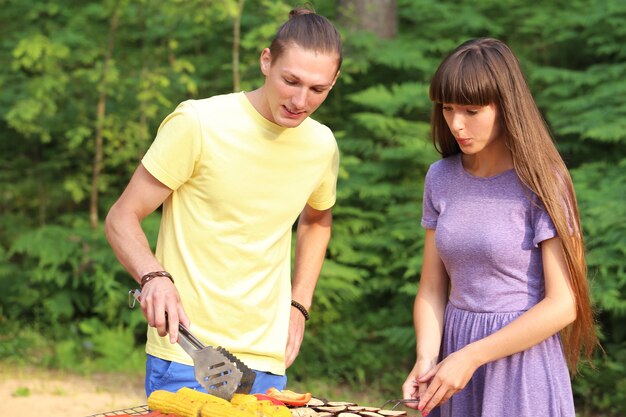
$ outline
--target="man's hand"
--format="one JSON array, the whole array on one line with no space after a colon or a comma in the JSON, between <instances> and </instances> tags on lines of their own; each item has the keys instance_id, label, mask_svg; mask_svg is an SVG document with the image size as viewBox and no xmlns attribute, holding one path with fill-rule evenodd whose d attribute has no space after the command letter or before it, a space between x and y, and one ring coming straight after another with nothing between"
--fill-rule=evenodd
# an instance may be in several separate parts
<instances>
[{"instance_id":1,"label":"man's hand","mask_svg":"<svg viewBox=\"0 0 626 417\"><path fill-rule=\"evenodd\" d=\"M160 336L164 336L169 333L171 344L177 343L178 337L178 328L179 322L188 327L190 324L189 320L184 311L178 291L172 282L166 277L159 277L152 280L145 284L142 290L141 297L141 307L144 315L148 322L149 326L156 328Z\"/></svg>"},{"instance_id":2,"label":"man's hand","mask_svg":"<svg viewBox=\"0 0 626 417\"><path fill-rule=\"evenodd\" d=\"M300 215L296 235L296 244L294 266L294 272L292 284L292 299L302 303L306 309L311 307L314 290L324 261L326 250L330 237L332 222L332 209L317 210L307 204ZM295 360L298 354L304 337L305 319L302 313L298 309L291 307L288 338L286 349L286 367L290 366Z\"/></svg>"},{"instance_id":3,"label":"man's hand","mask_svg":"<svg viewBox=\"0 0 626 417\"><path fill-rule=\"evenodd\" d=\"M305 328L305 319L302 313L298 309L291 307L290 320L288 337L286 349L286 366L287 368L292 365L298 355L303 340Z\"/></svg>"}]
</instances>

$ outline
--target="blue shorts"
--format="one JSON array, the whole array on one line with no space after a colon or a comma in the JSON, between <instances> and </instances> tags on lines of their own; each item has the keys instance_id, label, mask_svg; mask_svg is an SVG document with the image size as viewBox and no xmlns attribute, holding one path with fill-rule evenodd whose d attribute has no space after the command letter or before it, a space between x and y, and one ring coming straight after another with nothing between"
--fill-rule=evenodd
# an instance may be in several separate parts
<instances>
[{"instance_id":1,"label":"blue shorts","mask_svg":"<svg viewBox=\"0 0 626 417\"><path fill-rule=\"evenodd\" d=\"M196 381L194 373L193 366L186 365L175 362L164 360L147 354L146 368L145 389L147 397L155 390L164 390L172 392L176 392L183 387L191 388L199 391L206 392L206 390ZM281 390L286 388L287 381L287 375L276 375L268 372L256 371L255 369L256 377L250 393L265 393L269 388L274 387Z\"/></svg>"}]
</instances>

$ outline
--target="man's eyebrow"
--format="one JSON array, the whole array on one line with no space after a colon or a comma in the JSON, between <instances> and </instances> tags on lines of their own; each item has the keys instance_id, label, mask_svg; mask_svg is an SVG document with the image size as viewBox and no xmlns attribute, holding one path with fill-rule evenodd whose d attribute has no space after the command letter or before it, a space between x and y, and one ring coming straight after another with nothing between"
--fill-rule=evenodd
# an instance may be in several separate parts
<instances>
[{"instance_id":1,"label":"man's eyebrow","mask_svg":"<svg viewBox=\"0 0 626 417\"><path fill-rule=\"evenodd\" d=\"M296 81L303 81L300 77L293 73L289 71L285 71L283 75L287 77L292 78ZM310 87L315 88L317 87L320 88L328 88L332 86L332 80L327 83L315 84Z\"/></svg>"}]
</instances>

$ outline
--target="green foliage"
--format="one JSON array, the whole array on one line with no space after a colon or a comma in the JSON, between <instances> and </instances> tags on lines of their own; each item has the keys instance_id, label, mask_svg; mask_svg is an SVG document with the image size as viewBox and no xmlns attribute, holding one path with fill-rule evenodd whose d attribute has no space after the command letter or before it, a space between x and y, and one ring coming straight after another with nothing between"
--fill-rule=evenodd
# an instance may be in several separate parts
<instances>
[{"instance_id":1,"label":"green foliage","mask_svg":"<svg viewBox=\"0 0 626 417\"><path fill-rule=\"evenodd\" d=\"M62 226L51 225L42 227L25 233L15 240L8 255L24 258L27 271L17 272L20 282L13 297L6 300L14 306L29 307L33 319L47 319L52 323L59 321L68 321L74 317L96 312L111 320L117 318L119 303L115 302L116 295L124 291L120 281L110 279L117 273L121 274L122 270L102 236L102 231L79 225L70 229Z\"/></svg>"},{"instance_id":2,"label":"green foliage","mask_svg":"<svg viewBox=\"0 0 626 417\"><path fill-rule=\"evenodd\" d=\"M11 261L0 274L0 283L6 290L0 293L0 356L13 358L16 363L56 367L86 373L104 370L119 371L140 370L146 358L137 345L145 341L145 320L139 311L128 310L127 290L135 285L116 260L101 230L93 230L83 221L74 217L71 222L42 227L26 231L14 240L5 257ZM144 223L147 234L154 242L159 220L158 216L149 216Z\"/></svg>"},{"instance_id":3,"label":"green foliage","mask_svg":"<svg viewBox=\"0 0 626 417\"><path fill-rule=\"evenodd\" d=\"M602 310L611 312L619 317L626 316L626 300L623 296L626 291L626 266L623 261L626 257L626 177L623 173L626 168L626 159L622 159L620 163L614 165L602 162L585 164L573 172L576 183L581 213L585 220L583 224L587 238L587 260L593 284L594 295L598 305Z\"/></svg>"},{"instance_id":4,"label":"green foliage","mask_svg":"<svg viewBox=\"0 0 626 417\"><path fill-rule=\"evenodd\" d=\"M46 365L45 358L52 351L52 347L43 335L36 329L23 322L4 320L0 326L0 356L9 363L20 365L35 365L42 366Z\"/></svg>"},{"instance_id":5,"label":"green foliage","mask_svg":"<svg viewBox=\"0 0 626 417\"><path fill-rule=\"evenodd\" d=\"M106 369L113 371L125 371L142 369L145 364L145 353L135 348L135 336L133 332L133 327L113 326L108 326L99 319L91 318L78 323L81 336L80 355L72 360L72 354L68 355L69 361L59 367L74 367L79 363L86 366L90 370ZM143 328L144 323L141 314L137 311L134 317L138 318L134 324ZM62 357L58 354L54 358Z\"/></svg>"},{"instance_id":6,"label":"green foliage","mask_svg":"<svg viewBox=\"0 0 626 417\"><path fill-rule=\"evenodd\" d=\"M355 310L354 306L345 304L336 307L341 313L341 320L332 325L322 325L314 314L310 328L306 333L302 351L295 364L289 369L290 381L310 387L311 381L325 380L335 386L347 383L354 388L367 386L369 391L378 393L381 398L393 398L398 397L401 383L406 376L405 368L410 368L415 357L407 352L414 351L414 332L401 327L388 328L389 323L411 316L412 302L383 310L379 308L384 297L370 297L359 301L359 308Z\"/></svg>"},{"instance_id":7,"label":"green foliage","mask_svg":"<svg viewBox=\"0 0 626 417\"><path fill-rule=\"evenodd\" d=\"M589 270L605 354L597 354L596 371L586 367L574 382L576 398L585 413L626 414L625 331L621 324L626 313L626 182L623 146L626 136L626 64L626 3L618 0L560 0L529 3L518 0L473 2L413 0L398 0L399 30L396 39L384 40L366 32L351 32L341 27L346 51L340 79L314 117L334 129L341 151L341 170L332 236L300 357L289 373L297 384L321 380L367 387L394 398L415 357L411 307L419 281L424 232L419 224L424 173L438 157L430 141L428 83L443 55L468 38L482 36L501 37L519 56L530 84L575 180L587 246ZM0 296L0 355L13 361L80 370L141 368L145 323L140 312L127 310L127 292L133 283L116 260L100 229L88 226L88 207L92 184L98 104L102 93L106 98L103 125L103 170L96 182L100 213L104 213L120 194L163 119L180 101L233 91L233 21L237 14L236 1L66 1L43 2L3 0L0 85ZM262 84L257 58L294 2L247 0L241 19L240 71L242 89L249 90ZM338 22L336 0L314 1L319 11ZM143 225L154 244L159 217L150 215ZM112 38L111 61L104 62Z\"/></svg>"},{"instance_id":8,"label":"green foliage","mask_svg":"<svg viewBox=\"0 0 626 417\"><path fill-rule=\"evenodd\" d=\"M588 265L593 295L601 327L601 341L605 351L605 355L599 355L595 363L599 370L584 369L582 377L576 379L575 390L587 410L602 410L619 415L626 413L626 332L623 324L626 313L626 266L624 262L626 258L626 174L626 159L622 159L617 164L603 161L585 164L573 171L586 240Z\"/></svg>"},{"instance_id":9,"label":"green foliage","mask_svg":"<svg viewBox=\"0 0 626 417\"><path fill-rule=\"evenodd\" d=\"M12 394L13 397L29 397L31 393L29 388L27 387L18 387Z\"/></svg>"},{"instance_id":10,"label":"green foliage","mask_svg":"<svg viewBox=\"0 0 626 417\"><path fill-rule=\"evenodd\" d=\"M581 405L579 409L583 411L583 415L594 415L595 410L602 410L609 415L622 416L626 411L626 365L626 344L605 344L606 355L595 361L600 370L594 371L586 367L574 385L574 392Z\"/></svg>"}]
</instances>

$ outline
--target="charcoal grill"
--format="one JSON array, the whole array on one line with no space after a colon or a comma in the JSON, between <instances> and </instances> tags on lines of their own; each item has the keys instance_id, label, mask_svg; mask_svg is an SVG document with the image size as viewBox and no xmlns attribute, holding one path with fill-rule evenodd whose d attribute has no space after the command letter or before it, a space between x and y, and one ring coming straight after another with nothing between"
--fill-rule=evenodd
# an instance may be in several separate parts
<instances>
[{"instance_id":1,"label":"charcoal grill","mask_svg":"<svg viewBox=\"0 0 626 417\"><path fill-rule=\"evenodd\" d=\"M140 406L124 409L95 414L87 417L94 417L117 416L125 414L135 416L139 416L144 415L149 413L148 405L142 405Z\"/></svg>"},{"instance_id":2,"label":"charcoal grill","mask_svg":"<svg viewBox=\"0 0 626 417\"><path fill-rule=\"evenodd\" d=\"M125 415L138 416L146 415L149 413L149 409L147 405L142 405L135 407L100 413L88 416L86 417L108 417ZM393 411L394 410L398 411L402 409L407 412L406 417L420 415L418 411L402 408L408 403L412 403L420 400L395 399L397 400L388 400L380 409Z\"/></svg>"}]
</instances>

